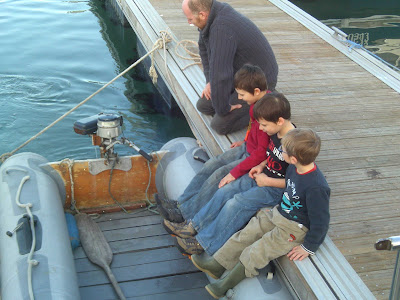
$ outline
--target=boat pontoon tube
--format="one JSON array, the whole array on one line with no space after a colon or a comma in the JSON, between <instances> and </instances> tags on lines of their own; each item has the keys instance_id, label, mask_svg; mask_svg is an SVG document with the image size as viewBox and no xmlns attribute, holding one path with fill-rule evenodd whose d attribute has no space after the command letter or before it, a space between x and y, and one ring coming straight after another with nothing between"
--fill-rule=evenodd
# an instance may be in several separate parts
<instances>
[{"instance_id":1,"label":"boat pontoon tube","mask_svg":"<svg viewBox=\"0 0 400 300\"><path fill-rule=\"evenodd\" d=\"M47 164L46 159L36 153L21 153L11 157L4 162L0 169L0 252L1 274L1 300L30 299L30 291L36 299L80 299L73 256L63 209L63 198L65 202L65 190L55 172ZM29 268L28 258L39 263ZM29 256L34 240L36 245L33 255ZM33 230L30 223L31 219L35 220ZM24 208L28 203L32 203L29 209Z\"/></svg>"},{"instance_id":2,"label":"boat pontoon tube","mask_svg":"<svg viewBox=\"0 0 400 300\"><path fill-rule=\"evenodd\" d=\"M181 195L192 179L199 171L203 167L205 160L206 162L209 158L207 154L202 148L201 149L194 138L184 137L180 137L171 140L164 145L159 151L168 151L161 160L157 168L155 180L158 193L161 197L165 197L172 200L177 200L180 195Z\"/></svg>"}]
</instances>

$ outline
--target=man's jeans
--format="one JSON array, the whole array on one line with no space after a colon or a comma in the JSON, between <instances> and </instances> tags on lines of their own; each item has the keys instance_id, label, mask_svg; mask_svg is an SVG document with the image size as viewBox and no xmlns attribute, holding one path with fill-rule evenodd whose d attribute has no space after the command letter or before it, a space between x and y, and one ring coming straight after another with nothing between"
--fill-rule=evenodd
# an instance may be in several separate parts
<instances>
[{"instance_id":1,"label":"man's jeans","mask_svg":"<svg viewBox=\"0 0 400 300\"><path fill-rule=\"evenodd\" d=\"M247 157L249 156L246 150L246 143L243 143L241 146L233 148L207 161L199 173L197 173L178 200L178 206L185 220L192 219L197 213L213 196L218 189L218 185L222 178L226 176L232 169Z\"/></svg>"},{"instance_id":2,"label":"man's jeans","mask_svg":"<svg viewBox=\"0 0 400 300\"><path fill-rule=\"evenodd\" d=\"M202 246L209 255L213 255L233 234L244 227L255 213L261 208L266 207L273 207L281 200L284 189L273 187L261 187L257 186L256 182L246 174L239 179L232 182L217 191L214 196L192 219L192 223L197 232L196 239Z\"/></svg>"}]
</instances>

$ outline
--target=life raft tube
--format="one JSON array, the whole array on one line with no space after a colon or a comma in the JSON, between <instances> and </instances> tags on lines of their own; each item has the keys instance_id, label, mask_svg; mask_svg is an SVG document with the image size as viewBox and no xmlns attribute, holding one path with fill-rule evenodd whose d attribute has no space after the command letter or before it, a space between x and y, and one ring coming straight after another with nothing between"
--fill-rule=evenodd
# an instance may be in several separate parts
<instances>
[{"instance_id":1,"label":"life raft tube","mask_svg":"<svg viewBox=\"0 0 400 300\"><path fill-rule=\"evenodd\" d=\"M30 153L21 153L11 157L4 162L0 169L0 230L1 300L30 299L30 291L36 299L80 299L76 271L63 208L63 199L65 202L65 189L61 179L55 171L47 164L47 160L38 154ZM30 229L32 216L34 221L34 230ZM29 256L35 239L35 251ZM21 207L29 203L32 205L28 209ZM30 268L28 261L29 257L33 263Z\"/></svg>"},{"instance_id":2,"label":"life raft tube","mask_svg":"<svg viewBox=\"0 0 400 300\"><path fill-rule=\"evenodd\" d=\"M164 145L159 151L167 151L160 161L156 172L155 181L158 194L162 197L173 200L177 200L191 181L194 176L200 171L204 164L209 158L206 152L199 146L194 138L184 137L180 137L171 140Z\"/></svg>"}]
</instances>

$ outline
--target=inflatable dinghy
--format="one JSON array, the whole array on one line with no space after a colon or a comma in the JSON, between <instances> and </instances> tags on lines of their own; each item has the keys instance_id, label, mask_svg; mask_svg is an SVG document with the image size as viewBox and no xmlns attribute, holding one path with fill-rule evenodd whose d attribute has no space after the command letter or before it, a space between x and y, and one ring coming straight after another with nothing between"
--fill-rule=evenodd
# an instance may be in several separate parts
<instances>
[{"instance_id":1,"label":"inflatable dinghy","mask_svg":"<svg viewBox=\"0 0 400 300\"><path fill-rule=\"evenodd\" d=\"M21 153L11 157L0 167L0 251L1 273L1 300L30 299L44 300L49 299L68 299L75 300L80 298L75 267L63 206L65 198L64 184L56 173L46 165L46 159L35 153Z\"/></svg>"},{"instance_id":2,"label":"inflatable dinghy","mask_svg":"<svg viewBox=\"0 0 400 300\"><path fill-rule=\"evenodd\" d=\"M195 139L191 138L176 138L165 144L160 150L167 150L168 152L161 160L157 169L156 176L156 187L159 195L175 200L180 196L196 174L202 167L205 161L209 159L208 155L203 149L199 147ZM294 299L293 295L288 290L285 283L280 276L274 276L274 268L272 263L260 271L260 275L253 278L247 278L239 283L236 287L228 291L227 295L221 299L242 300L261 300L266 299L270 300L274 299L279 300ZM211 282L216 281L207 275Z\"/></svg>"}]
</instances>

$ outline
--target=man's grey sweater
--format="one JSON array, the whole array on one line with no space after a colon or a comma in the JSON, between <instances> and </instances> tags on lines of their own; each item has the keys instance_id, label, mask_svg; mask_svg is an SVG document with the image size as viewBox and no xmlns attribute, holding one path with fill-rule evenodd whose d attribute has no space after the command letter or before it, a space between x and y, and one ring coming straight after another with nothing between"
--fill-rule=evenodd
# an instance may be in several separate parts
<instances>
[{"instance_id":1,"label":"man's grey sweater","mask_svg":"<svg viewBox=\"0 0 400 300\"><path fill-rule=\"evenodd\" d=\"M234 101L237 95L234 91L234 75L244 64L248 63L259 66L264 72L267 78L268 86L268 90L274 90L277 82L278 70L278 66L273 51L267 40L263 34L252 21L235 10L228 4L214 1L205 27L200 31L199 40L199 48L206 80L211 84L211 96L213 107L218 115L227 115L230 110L230 103Z\"/></svg>"}]
</instances>

